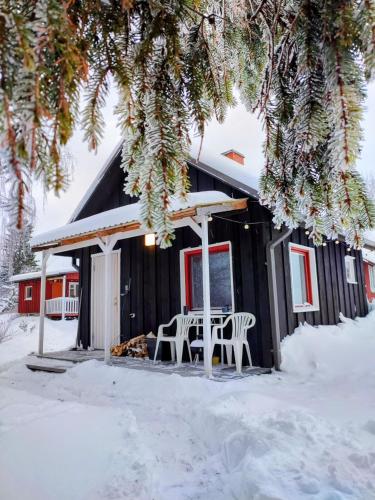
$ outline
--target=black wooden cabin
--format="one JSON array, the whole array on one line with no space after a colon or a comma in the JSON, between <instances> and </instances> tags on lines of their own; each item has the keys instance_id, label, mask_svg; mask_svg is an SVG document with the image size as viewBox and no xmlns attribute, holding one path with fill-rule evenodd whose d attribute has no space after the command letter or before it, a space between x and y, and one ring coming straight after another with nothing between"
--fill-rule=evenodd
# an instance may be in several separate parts
<instances>
[{"instance_id":1,"label":"black wooden cabin","mask_svg":"<svg viewBox=\"0 0 375 500\"><path fill-rule=\"evenodd\" d=\"M306 321L313 325L338 323L340 312L350 318L367 315L367 309L361 251L348 251L344 243L327 242L326 246L314 248L303 228L298 228L275 248L278 313L281 339L294 331L298 324ZM281 234L273 228L271 212L259 204L255 190L244 183L235 180L212 165L189 160L189 172L192 192L215 190L234 198L248 197L248 210L242 213L226 214L224 218L214 217L209 227L209 244L230 242L234 307L235 311L245 311L253 313L257 320L255 327L249 333L249 341L254 364L268 368L274 364L272 339L271 308L267 262L267 245ZM129 339L142 333L156 332L159 324L165 323L182 310L185 298L181 296L181 250L200 246L200 240L188 226L176 230L176 238L172 247L163 251L157 246L145 246L143 236L122 240L117 243L115 249L120 249L120 324L121 340ZM120 167L120 149L118 149L76 211L72 221L76 221L89 216L137 201L123 192L124 174ZM311 247L316 263L316 284L319 304L312 308L295 308L293 301L291 266L307 257L303 247ZM90 346L90 321L91 255L101 252L99 247L88 247L73 251L69 255L79 259L81 295L79 338L84 349ZM291 260L291 244L302 245L296 249L295 260ZM348 260L356 278L348 281ZM296 283L297 294L307 284ZM244 223L250 223L249 229L245 228ZM248 168L243 165L235 168Z\"/></svg>"}]
</instances>

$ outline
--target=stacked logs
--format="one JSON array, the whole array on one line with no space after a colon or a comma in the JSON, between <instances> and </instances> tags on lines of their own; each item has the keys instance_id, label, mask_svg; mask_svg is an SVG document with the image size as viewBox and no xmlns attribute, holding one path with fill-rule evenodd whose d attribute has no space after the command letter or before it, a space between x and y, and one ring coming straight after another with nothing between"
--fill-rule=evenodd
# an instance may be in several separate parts
<instances>
[{"instance_id":1,"label":"stacked logs","mask_svg":"<svg viewBox=\"0 0 375 500\"><path fill-rule=\"evenodd\" d=\"M111 354L114 356L128 356L136 358L144 358L148 357L148 353L146 339L145 335L140 335L129 340L111 348Z\"/></svg>"}]
</instances>

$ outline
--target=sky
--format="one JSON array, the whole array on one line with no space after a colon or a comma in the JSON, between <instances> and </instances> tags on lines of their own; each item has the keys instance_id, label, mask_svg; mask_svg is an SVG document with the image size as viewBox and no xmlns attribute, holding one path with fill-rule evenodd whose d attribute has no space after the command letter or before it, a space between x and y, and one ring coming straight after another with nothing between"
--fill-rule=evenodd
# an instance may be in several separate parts
<instances>
[{"instance_id":1,"label":"sky","mask_svg":"<svg viewBox=\"0 0 375 500\"><path fill-rule=\"evenodd\" d=\"M73 159L74 168L73 179L67 191L57 197L52 193L44 194L40 185L34 185L34 195L36 206L36 222L34 234L46 231L66 224L81 199L112 151L121 139L120 133L116 125L116 118L113 114L113 107L116 103L114 94L111 94L104 112L106 126L104 139L98 149L97 153L89 152L81 131L77 130L68 145L68 150ZM254 115L246 111L243 105L239 105L229 111L224 124L219 124L214 120L208 125L203 144L203 148L212 148L220 153L230 149L236 149L245 155L246 159L244 168L250 169L257 174L261 171L263 164L263 154L262 150L263 134L260 122ZM361 158L358 163L358 169L365 175L375 172L374 164L375 156L375 82L369 86L363 127L364 133L363 147Z\"/></svg>"}]
</instances>

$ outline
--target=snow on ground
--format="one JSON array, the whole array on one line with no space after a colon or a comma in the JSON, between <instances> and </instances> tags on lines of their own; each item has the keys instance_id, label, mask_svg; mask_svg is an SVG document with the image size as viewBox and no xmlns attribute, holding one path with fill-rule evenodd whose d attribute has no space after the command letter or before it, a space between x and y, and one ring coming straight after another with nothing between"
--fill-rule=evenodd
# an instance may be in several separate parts
<instances>
[{"instance_id":1,"label":"snow on ground","mask_svg":"<svg viewBox=\"0 0 375 500\"><path fill-rule=\"evenodd\" d=\"M375 311L366 318L334 327L302 327L283 343L283 372L221 383L199 378L192 378L134 370L122 367L108 367L95 360L74 366L63 375L28 372L22 359L0 367L0 498L6 500L94 500L105 499L178 500L182 499L235 500L370 500L375 498ZM48 322L46 336L58 340L59 348L64 328L73 330L74 322L59 324ZM14 342L12 338L0 345L0 353L7 343ZM36 340L35 328L30 334Z\"/></svg>"},{"instance_id":2,"label":"snow on ground","mask_svg":"<svg viewBox=\"0 0 375 500\"><path fill-rule=\"evenodd\" d=\"M5 336L0 340L0 371L4 364L21 358L37 351L38 345L38 339L39 317L35 316L19 316L12 320L15 314L0 314L0 325L6 325L6 329L1 330L5 332ZM45 318L45 328L44 351L65 349L75 345L76 338L77 320L66 321L52 320Z\"/></svg>"}]
</instances>

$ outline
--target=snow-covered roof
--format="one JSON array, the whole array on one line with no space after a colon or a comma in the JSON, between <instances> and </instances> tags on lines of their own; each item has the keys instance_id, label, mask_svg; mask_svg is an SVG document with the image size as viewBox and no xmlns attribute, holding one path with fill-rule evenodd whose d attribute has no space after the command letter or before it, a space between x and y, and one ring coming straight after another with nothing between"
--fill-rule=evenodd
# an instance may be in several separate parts
<instances>
[{"instance_id":1,"label":"snow-covered roof","mask_svg":"<svg viewBox=\"0 0 375 500\"><path fill-rule=\"evenodd\" d=\"M246 165L242 165L223 155L222 152L208 148L203 148L199 151L200 145L195 142L191 145L189 161L198 167L206 171L212 175L243 191L245 193L256 197L259 187L259 175Z\"/></svg>"},{"instance_id":2,"label":"snow-covered roof","mask_svg":"<svg viewBox=\"0 0 375 500\"><path fill-rule=\"evenodd\" d=\"M10 278L11 283L12 282L17 282L35 279L41 277L41 271L35 271L37 272L32 272L14 275ZM77 271L74 267L70 266L67 266L67 267L58 271L56 270L47 270L46 275L47 277L58 276L62 276L71 273L76 273Z\"/></svg>"},{"instance_id":3,"label":"snow-covered roof","mask_svg":"<svg viewBox=\"0 0 375 500\"><path fill-rule=\"evenodd\" d=\"M363 260L372 264L375 264L375 251L372 251L368 249L362 249Z\"/></svg>"},{"instance_id":4,"label":"snow-covered roof","mask_svg":"<svg viewBox=\"0 0 375 500\"><path fill-rule=\"evenodd\" d=\"M102 230L119 227L133 223L140 223L141 217L141 205L140 202L123 206L94 215L68 224L50 231L34 236L31 241L32 248L38 247L50 244L66 239L90 234ZM205 191L196 193L189 193L185 201L178 199L173 199L170 208L170 213L176 213L191 208L200 208L218 205L231 205L236 201L220 191Z\"/></svg>"},{"instance_id":5,"label":"snow-covered roof","mask_svg":"<svg viewBox=\"0 0 375 500\"><path fill-rule=\"evenodd\" d=\"M371 248L375 250L375 230L370 230L365 232L364 237L365 245L369 248Z\"/></svg>"},{"instance_id":6,"label":"snow-covered roof","mask_svg":"<svg viewBox=\"0 0 375 500\"><path fill-rule=\"evenodd\" d=\"M215 151L210 148L203 148L200 152L200 144L196 141L191 144L189 159L188 161L213 176L227 183L252 196L257 196L259 181L259 176L245 165L241 165L223 155L221 151ZM76 218L92 195L115 159L121 153L122 142L120 142L113 151L108 159L92 183L69 219L69 223L74 222Z\"/></svg>"}]
</instances>

